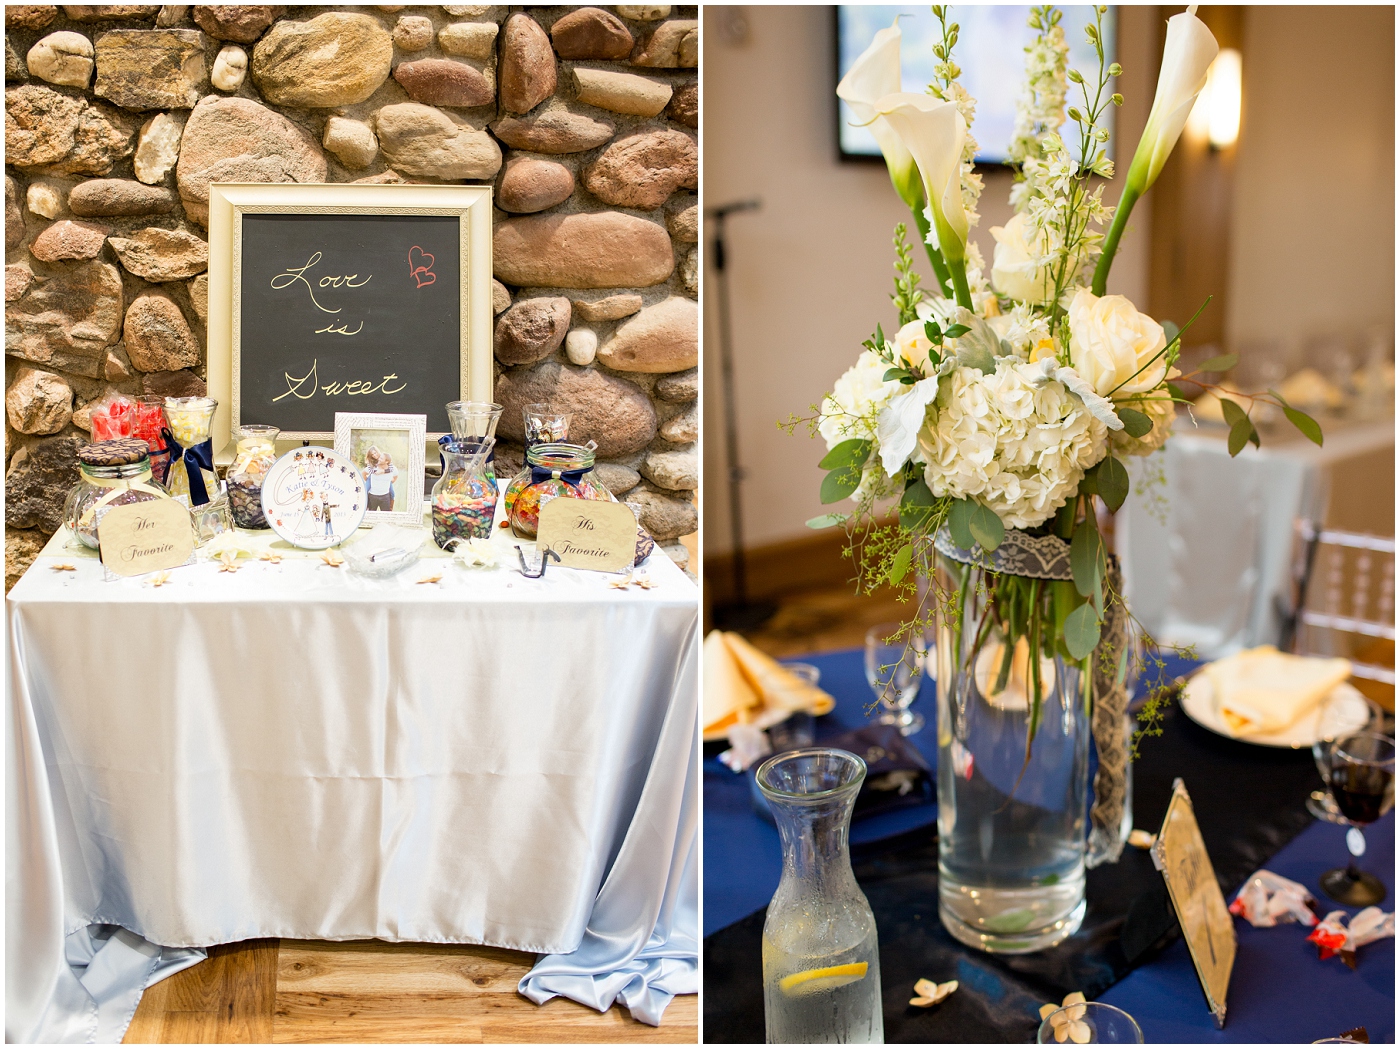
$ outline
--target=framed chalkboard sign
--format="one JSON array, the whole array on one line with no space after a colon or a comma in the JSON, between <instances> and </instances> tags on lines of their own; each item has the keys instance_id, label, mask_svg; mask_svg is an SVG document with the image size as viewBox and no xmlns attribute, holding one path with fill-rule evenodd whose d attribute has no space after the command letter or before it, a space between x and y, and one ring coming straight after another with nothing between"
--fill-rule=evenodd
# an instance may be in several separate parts
<instances>
[{"instance_id":1,"label":"framed chalkboard sign","mask_svg":"<svg viewBox=\"0 0 1400 1049\"><path fill-rule=\"evenodd\" d=\"M211 184L208 387L219 403L213 433L215 448L226 448L231 433L242 423L276 424L287 438L333 439L336 412L426 415L430 440L450 431L444 405L457 399L490 400L493 380L491 337L491 200L489 187L396 185Z\"/></svg>"}]
</instances>

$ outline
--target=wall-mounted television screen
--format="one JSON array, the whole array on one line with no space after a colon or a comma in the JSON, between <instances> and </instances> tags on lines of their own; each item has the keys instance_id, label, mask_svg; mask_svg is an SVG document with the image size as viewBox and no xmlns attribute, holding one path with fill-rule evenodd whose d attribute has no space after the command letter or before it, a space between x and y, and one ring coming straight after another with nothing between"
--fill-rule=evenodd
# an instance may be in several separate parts
<instances>
[{"instance_id":1,"label":"wall-mounted television screen","mask_svg":"<svg viewBox=\"0 0 1400 1049\"><path fill-rule=\"evenodd\" d=\"M1017 99L1025 87L1025 49L1035 35L1028 25L1030 6L957 5L951 8L950 19L959 25L959 37L953 57L962 70L961 83L978 103L972 132L979 145L978 163L1004 163L1015 120ZM927 6L881 6L843 5L836 7L838 81L870 43L877 31L889 27L900 14L903 91L923 93L934 74L933 45L941 39L939 23ZM1065 38L1070 47L1069 67L1081 70L1092 85L1096 81L1097 57L1084 29L1094 19L1092 6L1062 7ZM868 128L852 126L853 117L846 103L838 102L838 142L843 158L880 158L880 150ZM1107 64L1115 60L1116 8L1110 7L1102 22ZM1083 107L1079 86L1071 84L1067 103ZM1077 154L1080 143L1069 124L1065 143ZM1115 107L1109 104L1103 121L1112 135ZM1109 140L1109 157L1115 156L1114 139Z\"/></svg>"}]
</instances>

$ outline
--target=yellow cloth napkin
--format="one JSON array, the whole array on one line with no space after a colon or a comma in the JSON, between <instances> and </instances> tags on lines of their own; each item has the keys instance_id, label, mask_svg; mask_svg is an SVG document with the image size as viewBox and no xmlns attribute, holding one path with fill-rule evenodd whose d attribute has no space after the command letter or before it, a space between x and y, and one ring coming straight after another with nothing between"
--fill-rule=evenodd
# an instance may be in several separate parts
<instances>
[{"instance_id":1,"label":"yellow cloth napkin","mask_svg":"<svg viewBox=\"0 0 1400 1049\"><path fill-rule=\"evenodd\" d=\"M1249 733L1281 731L1314 712L1325 697L1351 675L1351 664L1347 659L1303 657L1280 652L1272 646L1260 646L1209 664L1203 670L1211 684L1217 709L1227 730L1237 736Z\"/></svg>"},{"instance_id":2,"label":"yellow cloth napkin","mask_svg":"<svg viewBox=\"0 0 1400 1049\"><path fill-rule=\"evenodd\" d=\"M833 709L836 702L828 693L803 681L775 660L758 650L737 633L712 631L704 643L703 738L708 741L726 738L731 727L738 723L755 724L762 728L777 723L796 710L819 716Z\"/></svg>"}]
</instances>

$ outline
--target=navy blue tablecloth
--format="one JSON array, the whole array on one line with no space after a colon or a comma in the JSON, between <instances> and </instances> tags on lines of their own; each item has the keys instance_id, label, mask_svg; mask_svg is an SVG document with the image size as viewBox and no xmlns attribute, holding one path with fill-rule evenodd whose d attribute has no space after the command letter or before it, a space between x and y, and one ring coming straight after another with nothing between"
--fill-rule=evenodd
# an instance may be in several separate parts
<instances>
[{"instance_id":1,"label":"navy blue tablecloth","mask_svg":"<svg viewBox=\"0 0 1400 1049\"><path fill-rule=\"evenodd\" d=\"M1215 1031L1184 943L1179 939L1148 964L1136 969L1099 997L1137 1017L1148 1041L1309 1042L1364 1023L1373 1042L1394 1040L1394 940L1386 940L1362 949L1360 966L1354 973L1335 958L1323 963L1297 924L1260 930L1238 920L1239 954L1232 980L1226 1029ZM781 874L781 851L776 830L754 813L747 777L733 773L710 755L704 762L704 933L705 937L767 906ZM867 710L874 697L864 678L862 651L852 650L803 658L822 669L821 686L837 699L836 710L817 721L817 743L868 723ZM1342 828L1318 823L1309 827L1275 856L1268 868L1315 888L1320 873L1347 860ZM936 823L936 806L932 803L866 818L852 825L851 840L854 849ZM1368 851L1360 864L1394 886L1394 815L1367 829ZM937 762L932 681L927 681L914 705L930 723L910 740L933 766ZM1189 671L1194 663L1168 658L1167 678ZM1393 896L1382 906L1393 910Z\"/></svg>"}]
</instances>

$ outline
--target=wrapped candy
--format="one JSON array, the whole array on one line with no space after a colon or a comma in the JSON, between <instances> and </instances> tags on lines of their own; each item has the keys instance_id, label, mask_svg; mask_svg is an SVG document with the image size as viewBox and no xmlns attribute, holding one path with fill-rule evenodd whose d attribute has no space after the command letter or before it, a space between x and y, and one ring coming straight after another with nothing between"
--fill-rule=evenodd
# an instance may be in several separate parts
<instances>
[{"instance_id":1,"label":"wrapped candy","mask_svg":"<svg viewBox=\"0 0 1400 1049\"><path fill-rule=\"evenodd\" d=\"M1348 923L1345 910L1331 911L1313 930L1306 939L1318 946L1321 961L1337 955L1352 969L1356 968L1356 950L1368 943L1394 936L1394 913L1385 913L1373 905L1357 913Z\"/></svg>"},{"instance_id":2,"label":"wrapped candy","mask_svg":"<svg viewBox=\"0 0 1400 1049\"><path fill-rule=\"evenodd\" d=\"M1313 910L1316 900L1304 886L1266 870L1262 869L1250 876L1229 906L1230 913L1244 918L1256 927L1270 927L1295 921L1306 926L1316 925L1318 920Z\"/></svg>"}]
</instances>

